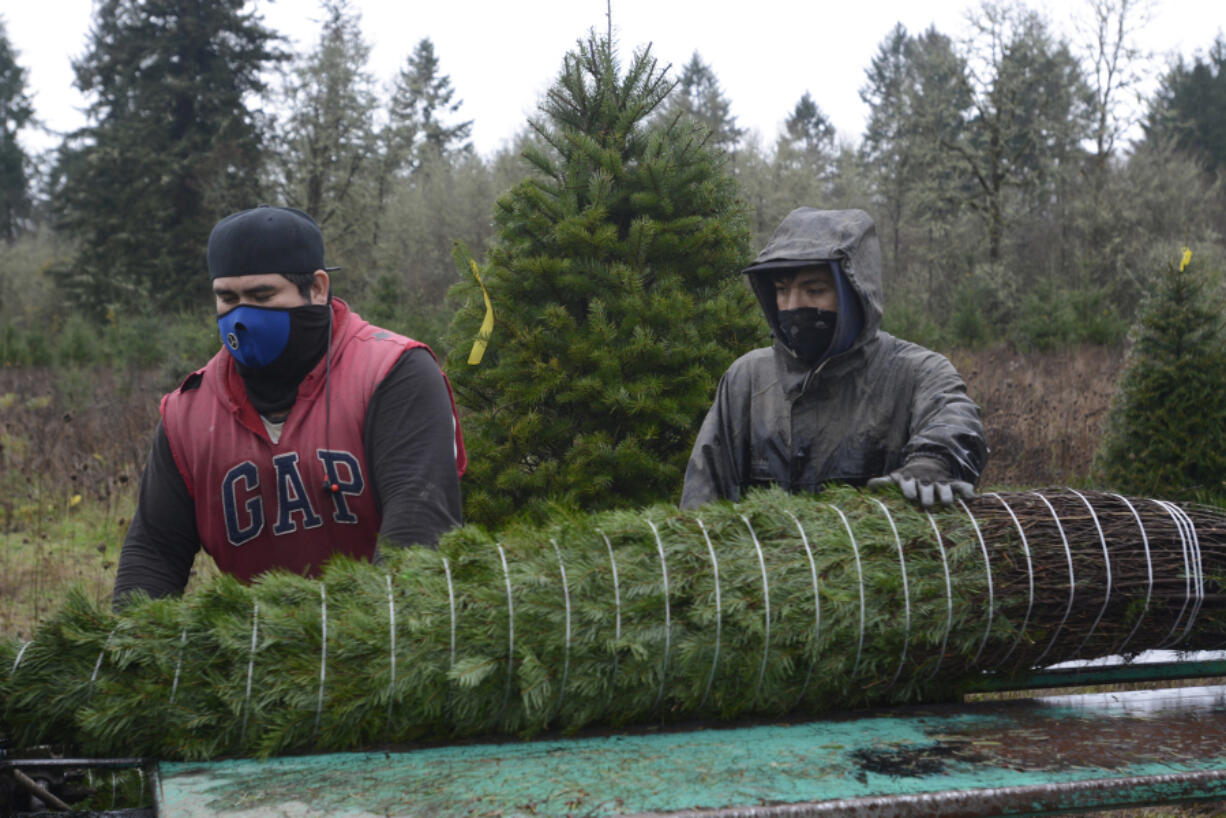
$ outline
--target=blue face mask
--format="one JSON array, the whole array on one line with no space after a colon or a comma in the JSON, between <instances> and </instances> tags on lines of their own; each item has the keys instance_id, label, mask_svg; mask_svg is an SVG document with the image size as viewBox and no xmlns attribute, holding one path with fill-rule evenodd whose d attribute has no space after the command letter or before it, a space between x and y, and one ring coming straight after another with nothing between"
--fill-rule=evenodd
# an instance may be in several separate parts
<instances>
[{"instance_id":1,"label":"blue face mask","mask_svg":"<svg viewBox=\"0 0 1226 818\"><path fill-rule=\"evenodd\" d=\"M248 368L257 369L265 367L282 355L291 336L291 308L272 308L241 305L217 317L222 340L227 349L238 363Z\"/></svg>"}]
</instances>

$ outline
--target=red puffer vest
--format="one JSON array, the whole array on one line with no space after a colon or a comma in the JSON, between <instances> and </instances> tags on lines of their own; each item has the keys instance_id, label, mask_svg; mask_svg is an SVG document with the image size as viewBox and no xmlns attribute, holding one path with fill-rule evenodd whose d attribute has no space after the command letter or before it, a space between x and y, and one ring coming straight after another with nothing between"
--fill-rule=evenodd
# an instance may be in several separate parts
<instances>
[{"instance_id":1,"label":"red puffer vest","mask_svg":"<svg viewBox=\"0 0 1226 818\"><path fill-rule=\"evenodd\" d=\"M333 299L333 337L331 349L331 419L326 404L326 358L305 377L278 442L273 444L256 410L250 403L231 355L223 347L206 365L161 401L162 422L177 466L194 501L197 528L202 544L221 570L244 581L275 567L313 576L332 554L342 553L368 559L373 555L382 517L377 511L363 440L366 411L375 389L405 351L427 345L366 323L340 299ZM455 437L457 473L465 473L466 454L452 396L454 429L439 430Z\"/></svg>"}]
</instances>

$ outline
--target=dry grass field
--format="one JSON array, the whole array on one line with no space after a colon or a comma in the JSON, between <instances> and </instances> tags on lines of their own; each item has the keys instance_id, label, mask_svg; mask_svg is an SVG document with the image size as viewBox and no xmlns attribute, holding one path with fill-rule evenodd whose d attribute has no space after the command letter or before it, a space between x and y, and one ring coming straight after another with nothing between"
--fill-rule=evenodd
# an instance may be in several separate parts
<instances>
[{"instance_id":1,"label":"dry grass field","mask_svg":"<svg viewBox=\"0 0 1226 818\"><path fill-rule=\"evenodd\" d=\"M949 356L966 380L969 393L981 408L991 454L981 483L986 486L1040 486L1078 484L1086 481L1123 363L1123 349L1085 346L1046 354L1022 355L1002 347L966 352L953 351Z\"/></svg>"}]
</instances>

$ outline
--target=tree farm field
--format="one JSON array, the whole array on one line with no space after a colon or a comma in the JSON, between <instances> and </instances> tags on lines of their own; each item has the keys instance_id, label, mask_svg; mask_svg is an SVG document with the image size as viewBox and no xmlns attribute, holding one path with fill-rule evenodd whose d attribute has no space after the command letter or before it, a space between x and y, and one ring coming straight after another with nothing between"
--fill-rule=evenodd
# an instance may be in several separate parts
<instances>
[{"instance_id":1,"label":"tree farm field","mask_svg":"<svg viewBox=\"0 0 1226 818\"><path fill-rule=\"evenodd\" d=\"M0 370L0 590L0 632L28 639L37 623L55 611L71 586L101 601L110 595L125 532L135 507L137 487L157 417L158 399L170 385L155 373L56 368L7 368ZM970 393L982 408L991 454L982 487L1025 487L1085 484L1123 359L1122 349L1085 345L1058 352L1024 354L999 346L976 350L946 351L966 379ZM193 583L214 574L213 562L202 553L194 564Z\"/></svg>"}]
</instances>

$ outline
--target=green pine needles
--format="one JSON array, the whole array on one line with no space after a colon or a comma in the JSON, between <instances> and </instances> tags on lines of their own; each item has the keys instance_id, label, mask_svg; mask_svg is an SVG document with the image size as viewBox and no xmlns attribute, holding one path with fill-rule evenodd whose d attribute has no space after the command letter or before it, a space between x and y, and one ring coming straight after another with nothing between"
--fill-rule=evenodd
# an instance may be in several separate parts
<instances>
[{"instance_id":1,"label":"green pine needles","mask_svg":"<svg viewBox=\"0 0 1226 818\"><path fill-rule=\"evenodd\" d=\"M1155 493L1171 496L1198 496L1226 500L1226 329L1222 317L1223 303L1187 250L1179 266L1172 265L1157 279L1155 291L1142 309L1132 353L1111 412L1107 437L1097 465L1104 481L1125 491Z\"/></svg>"},{"instance_id":2,"label":"green pine needles","mask_svg":"<svg viewBox=\"0 0 1226 818\"><path fill-rule=\"evenodd\" d=\"M474 525L447 534L438 548L397 550L378 565L336 560L318 581L288 574L268 574L249 587L224 577L187 598L137 602L119 617L77 595L26 644L0 642L0 731L18 747L65 742L86 753L187 758L347 749L467 736L693 719L816 714L836 707L950 698L964 681L984 671L1008 673L1040 664L1160 647L1207 648L1226 642L1226 621L1216 594L1226 568L1226 515L1113 495L1066 492L990 495L930 516L893 496L836 487L816 497L759 491L739 505L719 503L692 512L661 504L644 510L562 515L542 527L515 527L494 538Z\"/></svg>"},{"instance_id":3,"label":"green pine needles","mask_svg":"<svg viewBox=\"0 0 1226 818\"><path fill-rule=\"evenodd\" d=\"M497 203L495 240L482 275L497 319L482 363L470 366L466 360L485 313L483 296L465 262L453 294L463 302L445 345L452 351L447 367L462 405L471 466L465 480L466 519L497 527L514 518L543 520L555 505L585 510L639 506L670 496L679 488L695 430L709 405L719 377L736 356L765 341L765 325L737 272L747 263L749 233L723 160L686 121L648 122L673 87L646 48L637 52L623 74L607 41L592 35L568 56L533 125L537 144L523 153L535 172Z\"/></svg>"}]
</instances>

